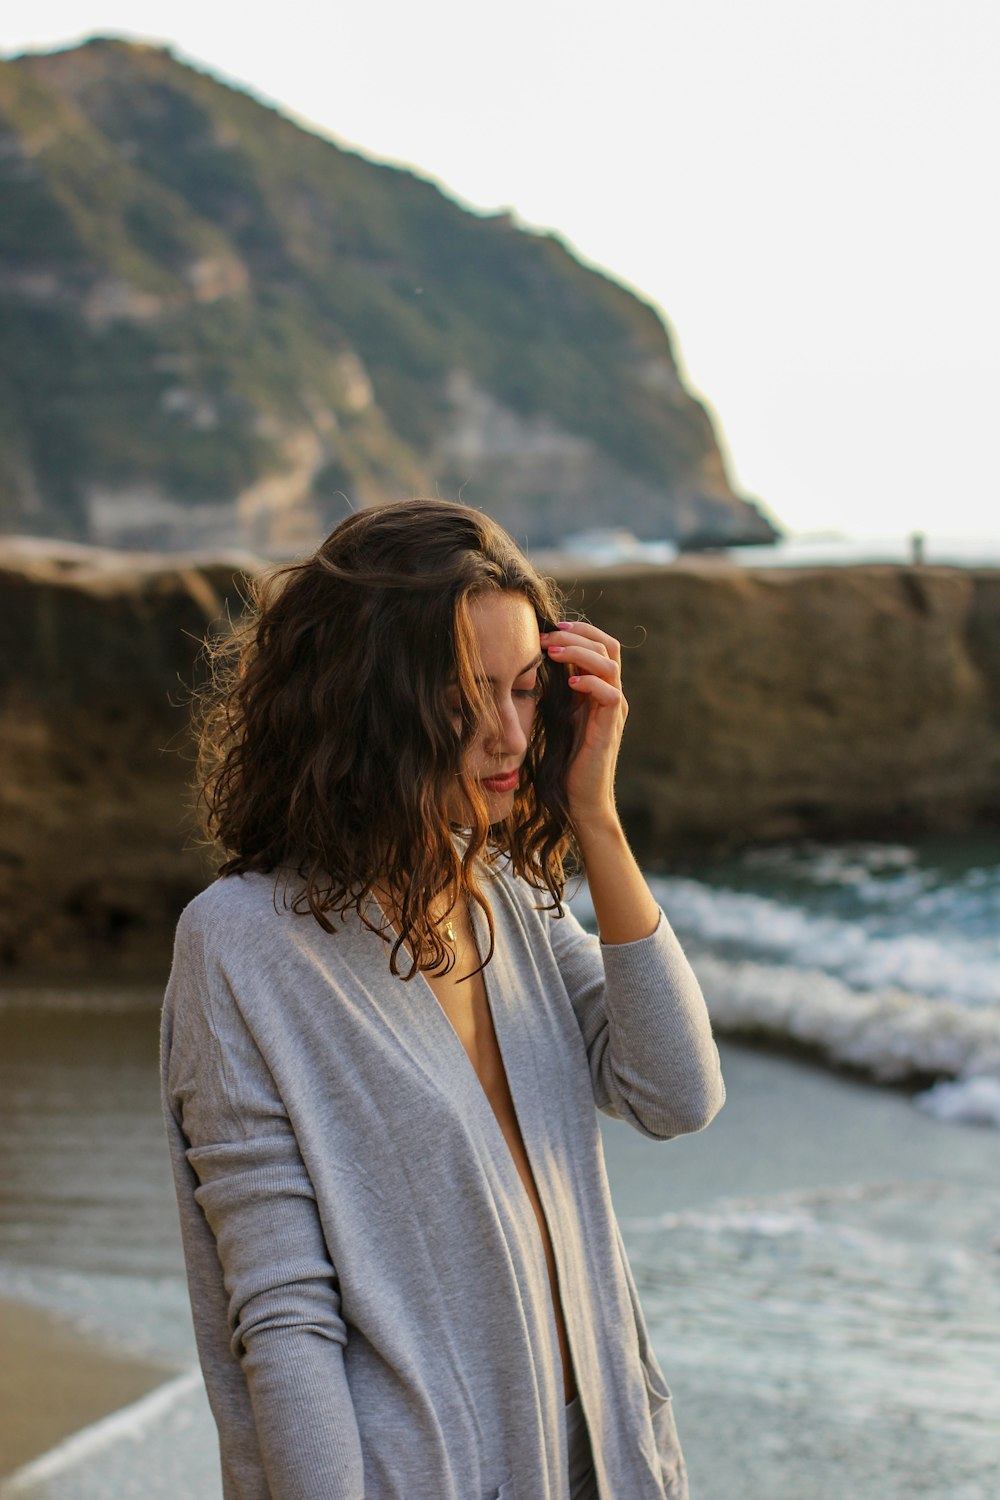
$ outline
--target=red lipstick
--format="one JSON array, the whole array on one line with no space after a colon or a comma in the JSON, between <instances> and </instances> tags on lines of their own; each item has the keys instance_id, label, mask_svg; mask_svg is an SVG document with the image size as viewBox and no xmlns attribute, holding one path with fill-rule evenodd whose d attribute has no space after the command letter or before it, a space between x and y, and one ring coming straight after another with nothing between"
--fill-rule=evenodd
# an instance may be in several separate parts
<instances>
[{"instance_id":1,"label":"red lipstick","mask_svg":"<svg viewBox=\"0 0 1000 1500\"><path fill-rule=\"evenodd\" d=\"M481 778L481 785L489 791L496 793L503 793L515 790L519 782L519 768L515 768L511 771L499 776L487 778Z\"/></svg>"}]
</instances>

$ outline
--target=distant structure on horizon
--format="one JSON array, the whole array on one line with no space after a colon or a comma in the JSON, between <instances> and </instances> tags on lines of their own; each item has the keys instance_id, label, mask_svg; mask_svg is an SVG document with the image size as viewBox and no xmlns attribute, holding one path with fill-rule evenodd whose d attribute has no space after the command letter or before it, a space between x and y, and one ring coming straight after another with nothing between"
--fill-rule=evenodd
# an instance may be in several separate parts
<instances>
[{"instance_id":1,"label":"distant structure on horizon","mask_svg":"<svg viewBox=\"0 0 1000 1500\"><path fill-rule=\"evenodd\" d=\"M668 333L656 311L606 276L582 265L555 236L526 232L505 215L474 215L414 174L346 151L157 47L97 38L80 47L0 62L0 160L5 226L0 254L1 378L7 394L0 431L0 530L146 548L242 546L276 556L312 545L348 509L424 492L463 499L490 512L530 546L555 545L566 532L626 525L639 539L712 544L773 541L777 530L754 503L734 493L707 410L682 385Z\"/></svg>"}]
</instances>

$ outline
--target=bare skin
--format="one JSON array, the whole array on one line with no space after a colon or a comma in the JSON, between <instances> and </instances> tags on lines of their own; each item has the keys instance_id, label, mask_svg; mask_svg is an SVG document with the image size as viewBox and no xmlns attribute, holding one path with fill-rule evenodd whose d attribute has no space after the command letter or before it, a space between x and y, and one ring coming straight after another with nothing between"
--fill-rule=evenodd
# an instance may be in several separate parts
<instances>
[{"instance_id":1,"label":"bare skin","mask_svg":"<svg viewBox=\"0 0 1000 1500\"><path fill-rule=\"evenodd\" d=\"M659 911L625 839L614 803L614 771L628 708L621 688L619 643L592 625L568 622L541 638L531 605L518 593L484 594L469 605L484 670L494 697L498 726L482 733L469 749L466 766L479 778L494 822L502 820L512 807L516 785L504 786L526 755L537 702L537 668L543 653L568 667L570 685L581 698L582 721L579 748L568 773L567 791L574 830L586 870L603 943L624 943L650 936L658 923ZM439 914L441 924L450 918L455 935L456 963L448 974L423 974L463 1045L495 1115L536 1216L547 1265L562 1362L566 1402L573 1400L576 1388L550 1236L518 1122L492 1020L482 975L473 973L480 961L465 904Z\"/></svg>"}]
</instances>

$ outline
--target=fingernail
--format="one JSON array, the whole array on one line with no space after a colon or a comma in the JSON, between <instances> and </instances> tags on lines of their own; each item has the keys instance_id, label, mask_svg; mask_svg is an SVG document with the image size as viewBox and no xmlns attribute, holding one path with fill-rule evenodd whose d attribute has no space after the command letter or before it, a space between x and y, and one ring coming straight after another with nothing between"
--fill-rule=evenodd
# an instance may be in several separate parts
<instances>
[{"instance_id":1,"label":"fingernail","mask_svg":"<svg viewBox=\"0 0 1000 1500\"><path fill-rule=\"evenodd\" d=\"M569 684L575 686L581 680L579 676L570 676L568 679Z\"/></svg>"},{"instance_id":2,"label":"fingernail","mask_svg":"<svg viewBox=\"0 0 1000 1500\"><path fill-rule=\"evenodd\" d=\"M572 628L572 622L563 621L558 622L557 629L568 629Z\"/></svg>"},{"instance_id":3,"label":"fingernail","mask_svg":"<svg viewBox=\"0 0 1000 1500\"><path fill-rule=\"evenodd\" d=\"M564 652L565 648L561 645L553 645L548 647L550 655Z\"/></svg>"}]
</instances>

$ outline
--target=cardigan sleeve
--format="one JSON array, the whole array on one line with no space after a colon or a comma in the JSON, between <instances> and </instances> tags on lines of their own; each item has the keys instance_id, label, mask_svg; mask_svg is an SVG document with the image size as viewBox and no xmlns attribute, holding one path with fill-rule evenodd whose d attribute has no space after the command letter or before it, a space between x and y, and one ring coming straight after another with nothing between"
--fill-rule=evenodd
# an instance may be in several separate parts
<instances>
[{"instance_id":1,"label":"cardigan sleeve","mask_svg":"<svg viewBox=\"0 0 1000 1500\"><path fill-rule=\"evenodd\" d=\"M239 1423L243 1378L249 1394L255 1435L271 1495L277 1500L361 1500L364 1490L361 1446L343 1359L347 1333L340 1311L336 1272L326 1247L312 1185L282 1099L223 975L205 964L197 938L186 944L180 933L165 1010L164 1095L173 1134L183 1147L183 1162L174 1161L186 1251L195 1321L211 1320L213 1297L217 1304L220 1264L228 1306L229 1350L199 1348L223 1450L242 1447L225 1428L231 1416ZM214 1264L197 1251L200 1218L209 1228L217 1253Z\"/></svg>"},{"instance_id":2,"label":"cardigan sleeve","mask_svg":"<svg viewBox=\"0 0 1000 1500\"><path fill-rule=\"evenodd\" d=\"M645 1135L662 1140L703 1129L723 1106L725 1091L707 1009L698 981L663 911L656 929L647 938L619 945L602 944L597 936L587 933L568 909L562 917L545 916L552 951L578 1020L587 1051L596 1105L606 1114L624 1120Z\"/></svg>"}]
</instances>

